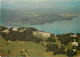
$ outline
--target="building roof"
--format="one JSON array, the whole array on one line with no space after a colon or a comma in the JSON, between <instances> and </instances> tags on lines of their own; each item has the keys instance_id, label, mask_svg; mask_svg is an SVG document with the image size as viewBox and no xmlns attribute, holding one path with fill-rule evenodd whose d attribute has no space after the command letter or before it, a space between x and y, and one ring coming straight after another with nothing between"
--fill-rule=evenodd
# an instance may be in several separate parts
<instances>
[{"instance_id":1,"label":"building roof","mask_svg":"<svg viewBox=\"0 0 80 57\"><path fill-rule=\"evenodd\" d=\"M76 42L72 42L72 45L77 46L78 46L78 43Z\"/></svg>"}]
</instances>

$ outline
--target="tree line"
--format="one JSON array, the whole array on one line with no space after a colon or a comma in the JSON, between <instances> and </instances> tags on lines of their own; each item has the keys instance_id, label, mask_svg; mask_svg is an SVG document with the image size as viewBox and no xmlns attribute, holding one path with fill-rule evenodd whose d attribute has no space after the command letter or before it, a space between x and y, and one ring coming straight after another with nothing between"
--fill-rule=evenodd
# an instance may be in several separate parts
<instances>
[{"instance_id":1,"label":"tree line","mask_svg":"<svg viewBox=\"0 0 80 57\"><path fill-rule=\"evenodd\" d=\"M53 55L65 54L69 57L72 57L77 54L77 52L72 50L73 49L67 49L67 51L65 51L65 46L61 45L60 47L56 44L52 44L50 43L46 45L46 50L47 52L52 51L53 51Z\"/></svg>"}]
</instances>

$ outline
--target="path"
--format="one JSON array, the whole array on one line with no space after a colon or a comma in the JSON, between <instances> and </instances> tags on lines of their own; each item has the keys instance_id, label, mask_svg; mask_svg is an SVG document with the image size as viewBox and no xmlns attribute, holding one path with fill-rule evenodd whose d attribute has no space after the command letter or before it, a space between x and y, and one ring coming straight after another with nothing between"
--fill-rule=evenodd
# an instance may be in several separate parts
<instances>
[{"instance_id":1,"label":"path","mask_svg":"<svg viewBox=\"0 0 80 57\"><path fill-rule=\"evenodd\" d=\"M28 53L26 53L26 57L29 57Z\"/></svg>"}]
</instances>

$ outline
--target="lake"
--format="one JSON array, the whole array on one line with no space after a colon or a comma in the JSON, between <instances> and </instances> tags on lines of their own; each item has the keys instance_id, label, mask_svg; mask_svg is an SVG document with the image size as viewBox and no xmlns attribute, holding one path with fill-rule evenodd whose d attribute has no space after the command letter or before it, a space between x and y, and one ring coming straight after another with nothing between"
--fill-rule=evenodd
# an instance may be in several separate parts
<instances>
[{"instance_id":1,"label":"lake","mask_svg":"<svg viewBox=\"0 0 80 57\"><path fill-rule=\"evenodd\" d=\"M80 15L77 16L79 17L74 17L73 20L69 20L61 21L57 21L53 23L48 23L41 25L33 25L30 27L33 27L39 30L46 31L44 32L49 32L55 34L61 34L73 32L74 33L80 33Z\"/></svg>"},{"instance_id":2,"label":"lake","mask_svg":"<svg viewBox=\"0 0 80 57\"><path fill-rule=\"evenodd\" d=\"M59 34L72 33L70 32L75 33L80 33L80 15L77 16L79 17L74 17L73 20L62 20L64 21L60 20L62 21L57 21L53 23L47 23L39 25L35 25L23 26L24 27L33 27L39 30L46 31L44 32L49 32L53 34ZM5 26L8 27L18 27L16 26ZM4 22L3 20L2 22Z\"/></svg>"}]
</instances>

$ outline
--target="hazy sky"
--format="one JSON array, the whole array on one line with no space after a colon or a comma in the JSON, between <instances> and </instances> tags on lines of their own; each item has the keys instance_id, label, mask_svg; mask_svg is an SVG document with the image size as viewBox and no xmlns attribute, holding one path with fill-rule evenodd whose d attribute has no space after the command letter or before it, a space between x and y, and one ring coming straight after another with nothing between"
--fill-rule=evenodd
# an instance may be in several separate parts
<instances>
[{"instance_id":1,"label":"hazy sky","mask_svg":"<svg viewBox=\"0 0 80 57\"><path fill-rule=\"evenodd\" d=\"M56 2L61 1L65 1L63 2L72 1L80 1L80 0L0 0L0 1L4 1L15 2L23 1L26 2L30 1L31 2L40 2L47 1L51 1L55 2L58 1Z\"/></svg>"},{"instance_id":2,"label":"hazy sky","mask_svg":"<svg viewBox=\"0 0 80 57\"><path fill-rule=\"evenodd\" d=\"M52 9L50 8L57 9L63 9L61 8L68 9L70 8L77 9L80 7L80 0L0 0L1 2L1 6L2 8L6 8L19 9L32 9L30 8L34 9L38 8L36 9L45 9L43 8L48 9Z\"/></svg>"}]
</instances>

